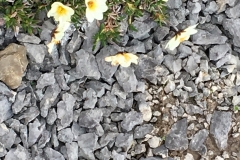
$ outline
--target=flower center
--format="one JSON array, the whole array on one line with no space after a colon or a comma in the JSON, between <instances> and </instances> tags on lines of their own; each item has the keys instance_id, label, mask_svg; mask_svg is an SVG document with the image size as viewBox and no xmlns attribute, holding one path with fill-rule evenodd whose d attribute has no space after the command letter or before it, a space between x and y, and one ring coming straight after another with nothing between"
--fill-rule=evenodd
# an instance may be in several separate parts
<instances>
[{"instance_id":1,"label":"flower center","mask_svg":"<svg viewBox=\"0 0 240 160\"><path fill-rule=\"evenodd\" d=\"M67 13L66 9L61 6L60 5L57 9L57 14L60 15L65 15Z\"/></svg>"},{"instance_id":2,"label":"flower center","mask_svg":"<svg viewBox=\"0 0 240 160\"><path fill-rule=\"evenodd\" d=\"M186 40L188 38L186 37L182 37L181 39L180 37L180 42L182 42Z\"/></svg>"},{"instance_id":3,"label":"flower center","mask_svg":"<svg viewBox=\"0 0 240 160\"><path fill-rule=\"evenodd\" d=\"M91 0L87 2L88 8L91 10L95 10L96 8L96 3L92 0L91 2Z\"/></svg>"}]
</instances>

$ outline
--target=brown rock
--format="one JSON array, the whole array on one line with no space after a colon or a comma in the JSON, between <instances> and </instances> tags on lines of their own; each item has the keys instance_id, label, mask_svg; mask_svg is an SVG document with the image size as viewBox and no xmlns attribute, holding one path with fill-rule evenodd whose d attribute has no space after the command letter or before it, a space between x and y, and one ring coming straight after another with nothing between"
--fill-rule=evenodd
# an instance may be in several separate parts
<instances>
[{"instance_id":1,"label":"brown rock","mask_svg":"<svg viewBox=\"0 0 240 160\"><path fill-rule=\"evenodd\" d=\"M21 85L22 79L23 74L28 64L28 61L26 55L26 50L25 46L19 45L12 43L6 48L2 51L0 51L0 80L2 81L8 86L12 89L15 89Z\"/></svg>"}]
</instances>

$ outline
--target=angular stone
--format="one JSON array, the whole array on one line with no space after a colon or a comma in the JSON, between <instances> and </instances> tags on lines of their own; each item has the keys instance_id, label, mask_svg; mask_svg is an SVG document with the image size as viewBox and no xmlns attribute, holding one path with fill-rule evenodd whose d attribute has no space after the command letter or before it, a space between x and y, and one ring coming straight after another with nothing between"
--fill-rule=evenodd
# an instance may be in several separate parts
<instances>
[{"instance_id":1,"label":"angular stone","mask_svg":"<svg viewBox=\"0 0 240 160\"><path fill-rule=\"evenodd\" d=\"M78 137L78 146L81 148L90 149L88 150L93 151L97 148L98 144L97 139L98 141L98 136L96 134L92 133L85 133L87 134L83 134Z\"/></svg>"},{"instance_id":2,"label":"angular stone","mask_svg":"<svg viewBox=\"0 0 240 160\"><path fill-rule=\"evenodd\" d=\"M41 39L34 35L30 35L22 33L19 33L17 37L17 40L20 42L26 43L39 44L41 41Z\"/></svg>"},{"instance_id":3,"label":"angular stone","mask_svg":"<svg viewBox=\"0 0 240 160\"><path fill-rule=\"evenodd\" d=\"M184 150L188 148L187 128L187 120L188 119L184 118L180 120L179 120L175 123L172 126L169 134L167 136L166 134L165 145L166 147L171 150Z\"/></svg>"},{"instance_id":4,"label":"angular stone","mask_svg":"<svg viewBox=\"0 0 240 160\"><path fill-rule=\"evenodd\" d=\"M121 123L121 127L128 132L132 130L135 126L140 124L144 122L143 121L142 114L135 111L130 111L126 116L126 117Z\"/></svg>"},{"instance_id":5,"label":"angular stone","mask_svg":"<svg viewBox=\"0 0 240 160\"><path fill-rule=\"evenodd\" d=\"M30 147L37 142L38 139L42 133L45 127L45 125L42 125L39 121L38 119L34 119L36 120L32 123L29 123L29 134L28 141L29 147Z\"/></svg>"},{"instance_id":6,"label":"angular stone","mask_svg":"<svg viewBox=\"0 0 240 160\"><path fill-rule=\"evenodd\" d=\"M132 92L136 91L136 89L138 82L134 73L134 69L130 67L120 67L119 70L116 71L115 75L117 80L119 84L123 89L126 92Z\"/></svg>"},{"instance_id":7,"label":"angular stone","mask_svg":"<svg viewBox=\"0 0 240 160\"><path fill-rule=\"evenodd\" d=\"M111 157L111 152L107 149L109 148L105 147L103 148L99 151L96 151L95 156L99 159L105 160L109 160Z\"/></svg>"},{"instance_id":8,"label":"angular stone","mask_svg":"<svg viewBox=\"0 0 240 160\"><path fill-rule=\"evenodd\" d=\"M222 58L226 55L227 52L231 50L230 46L226 44L221 44L223 45L216 45L209 50L209 54L210 60L212 60L216 61Z\"/></svg>"},{"instance_id":9,"label":"angular stone","mask_svg":"<svg viewBox=\"0 0 240 160\"><path fill-rule=\"evenodd\" d=\"M79 119L79 124L80 126L88 128L92 128L98 125L102 118L103 114L102 110L96 109L91 109L93 110L88 110L80 112Z\"/></svg>"},{"instance_id":10,"label":"angular stone","mask_svg":"<svg viewBox=\"0 0 240 160\"><path fill-rule=\"evenodd\" d=\"M66 143L67 155L68 160L74 160L78 159L78 144L76 142L72 142L70 143Z\"/></svg>"},{"instance_id":11,"label":"angular stone","mask_svg":"<svg viewBox=\"0 0 240 160\"><path fill-rule=\"evenodd\" d=\"M12 117L13 113L12 114L11 104L8 100L8 98L6 96L0 95L0 107L1 105L0 110L0 123L1 123L8 119Z\"/></svg>"},{"instance_id":12,"label":"angular stone","mask_svg":"<svg viewBox=\"0 0 240 160\"><path fill-rule=\"evenodd\" d=\"M56 99L58 95L61 91L60 86L59 88L58 84L53 84L55 85L48 86L40 103L41 116L46 117L48 113L48 109L54 104L54 102Z\"/></svg>"},{"instance_id":13,"label":"angular stone","mask_svg":"<svg viewBox=\"0 0 240 160\"><path fill-rule=\"evenodd\" d=\"M145 121L150 121L152 117L152 110L149 104L150 103L144 102L139 102L137 105L139 110L142 114L144 122Z\"/></svg>"},{"instance_id":14,"label":"angular stone","mask_svg":"<svg viewBox=\"0 0 240 160\"><path fill-rule=\"evenodd\" d=\"M16 97L16 99L13 105L12 106L12 110L14 114L16 114L21 111L24 106L24 100L26 95L26 91L24 90L20 92L19 91Z\"/></svg>"},{"instance_id":15,"label":"angular stone","mask_svg":"<svg viewBox=\"0 0 240 160\"><path fill-rule=\"evenodd\" d=\"M230 18L235 19L240 17L240 11L239 13L240 7L240 3L237 4L237 5L231 8L228 8L225 13L226 13L226 15Z\"/></svg>"},{"instance_id":16,"label":"angular stone","mask_svg":"<svg viewBox=\"0 0 240 160\"><path fill-rule=\"evenodd\" d=\"M70 128L65 128L61 130L58 132L58 137L59 141L63 142L64 143L71 143L73 140L73 136L72 132Z\"/></svg>"},{"instance_id":17,"label":"angular stone","mask_svg":"<svg viewBox=\"0 0 240 160\"><path fill-rule=\"evenodd\" d=\"M70 89L67 84L66 80L64 76L64 71L62 67L58 67L54 70L54 74L55 78L59 85L62 90L69 90Z\"/></svg>"},{"instance_id":18,"label":"angular stone","mask_svg":"<svg viewBox=\"0 0 240 160\"><path fill-rule=\"evenodd\" d=\"M162 27L158 27L156 31L154 33L154 37L153 37L156 42L159 43L160 43L160 41L164 39L169 32L170 28L169 30L169 27L161 26Z\"/></svg>"},{"instance_id":19,"label":"angular stone","mask_svg":"<svg viewBox=\"0 0 240 160\"><path fill-rule=\"evenodd\" d=\"M164 146L166 145L162 145L158 147L153 149L153 154L156 156L162 156L160 157L164 158L168 157L168 149Z\"/></svg>"},{"instance_id":20,"label":"angular stone","mask_svg":"<svg viewBox=\"0 0 240 160\"><path fill-rule=\"evenodd\" d=\"M153 125L149 124L142 124L144 125L138 126L136 127L134 131L134 139L141 139L145 138L146 135L152 132L153 128L154 128Z\"/></svg>"},{"instance_id":21,"label":"angular stone","mask_svg":"<svg viewBox=\"0 0 240 160\"><path fill-rule=\"evenodd\" d=\"M212 115L210 127L210 132L214 138L215 142L216 142L217 146L220 150L224 150L227 146L228 134L231 128L232 120L231 115L232 117L232 113L230 112L218 111L214 111L213 115Z\"/></svg>"},{"instance_id":22,"label":"angular stone","mask_svg":"<svg viewBox=\"0 0 240 160\"><path fill-rule=\"evenodd\" d=\"M46 147L44 150L45 155L47 159L54 159L61 160L65 160L64 156L60 153L58 151L51 149L53 148Z\"/></svg>"},{"instance_id":23,"label":"angular stone","mask_svg":"<svg viewBox=\"0 0 240 160\"><path fill-rule=\"evenodd\" d=\"M116 54L117 52L118 54L118 50L116 49L112 46L107 46L100 50L100 52L96 55L96 59L99 69L99 70L101 73L101 78L103 78L105 80L110 80L112 76L113 76L116 71L118 67L119 66L112 66L111 63L105 61L105 57L112 56Z\"/></svg>"},{"instance_id":24,"label":"angular stone","mask_svg":"<svg viewBox=\"0 0 240 160\"><path fill-rule=\"evenodd\" d=\"M132 22L132 24L134 27L135 29L136 27L136 31L134 30L129 30L129 35L135 39L137 39L142 40L147 38L151 35L149 35L149 31L151 30L153 26L150 26L149 24L141 22L135 20L135 21Z\"/></svg>"},{"instance_id":25,"label":"angular stone","mask_svg":"<svg viewBox=\"0 0 240 160\"><path fill-rule=\"evenodd\" d=\"M174 89L175 91L176 86L174 81L169 80L167 83L168 84L164 87L164 91L167 93L169 93L173 91Z\"/></svg>"},{"instance_id":26,"label":"angular stone","mask_svg":"<svg viewBox=\"0 0 240 160\"><path fill-rule=\"evenodd\" d=\"M17 147L18 148L14 148L10 149L10 150L5 157L5 160L14 160L12 159L21 160L29 160L30 158L30 154L27 149L22 146L18 144Z\"/></svg>"},{"instance_id":27,"label":"angular stone","mask_svg":"<svg viewBox=\"0 0 240 160\"><path fill-rule=\"evenodd\" d=\"M184 107L186 111L189 115L199 114L202 115L203 113L203 109L199 107L196 105L190 104L184 105L186 107Z\"/></svg>"},{"instance_id":28,"label":"angular stone","mask_svg":"<svg viewBox=\"0 0 240 160\"><path fill-rule=\"evenodd\" d=\"M127 152L129 150L133 143L133 136L132 134L124 133L126 134L120 133L116 138L115 145L116 147L123 148L123 150Z\"/></svg>"},{"instance_id":29,"label":"angular stone","mask_svg":"<svg viewBox=\"0 0 240 160\"><path fill-rule=\"evenodd\" d=\"M117 137L118 133L113 132L109 132L107 133L106 133L100 138L99 143L101 147L103 147L107 145L112 142L115 142L115 138Z\"/></svg>"},{"instance_id":30,"label":"angular stone","mask_svg":"<svg viewBox=\"0 0 240 160\"><path fill-rule=\"evenodd\" d=\"M14 131L13 129L9 129L9 132L6 134L2 136L0 136L0 143L2 143L6 149L11 149L11 148L15 141L17 135Z\"/></svg>"},{"instance_id":31,"label":"angular stone","mask_svg":"<svg viewBox=\"0 0 240 160\"><path fill-rule=\"evenodd\" d=\"M20 86L20 85L22 81L22 77L28 64L28 61L26 55L26 48L23 46L12 43L6 48L2 51L0 51L0 80L2 81L8 86L12 89L15 89Z\"/></svg>"},{"instance_id":32,"label":"angular stone","mask_svg":"<svg viewBox=\"0 0 240 160\"><path fill-rule=\"evenodd\" d=\"M96 96L98 97L102 97L105 93L105 89L110 89L111 87L105 83L101 83L100 81L96 81L92 80L93 81L90 81L86 83L85 84L86 88L91 88L96 92Z\"/></svg>"},{"instance_id":33,"label":"angular stone","mask_svg":"<svg viewBox=\"0 0 240 160\"><path fill-rule=\"evenodd\" d=\"M16 93L8 88L4 83L0 82L0 94L6 95L7 97L15 99L15 97Z\"/></svg>"},{"instance_id":34,"label":"angular stone","mask_svg":"<svg viewBox=\"0 0 240 160\"><path fill-rule=\"evenodd\" d=\"M49 86L54 85L56 81L54 75L54 73L44 73L44 75L43 73L39 79L38 79L37 83L36 88L41 89L47 86Z\"/></svg>"},{"instance_id":35,"label":"angular stone","mask_svg":"<svg viewBox=\"0 0 240 160\"><path fill-rule=\"evenodd\" d=\"M203 130L198 131L193 137L191 141L190 140L189 148L194 151L198 151L202 150L204 143L207 137L208 137L209 131L205 129L201 129Z\"/></svg>"},{"instance_id":36,"label":"angular stone","mask_svg":"<svg viewBox=\"0 0 240 160\"><path fill-rule=\"evenodd\" d=\"M80 34L78 33L79 31L78 30L74 31L74 32L70 42L68 43L67 47L67 51L70 53L77 52L75 51L79 50L80 47L82 43L82 39Z\"/></svg>"},{"instance_id":37,"label":"angular stone","mask_svg":"<svg viewBox=\"0 0 240 160\"><path fill-rule=\"evenodd\" d=\"M83 78L82 77L86 76L91 79L97 79L97 81L100 77L101 76L94 56L88 52L84 51L86 50L81 49L75 53L76 65L76 71L78 75L79 73L79 77Z\"/></svg>"},{"instance_id":38,"label":"angular stone","mask_svg":"<svg viewBox=\"0 0 240 160\"><path fill-rule=\"evenodd\" d=\"M97 103L97 99L98 101L96 94L96 92L91 88L87 89L87 90L83 92L83 99L85 99L83 108L86 109L94 108L96 103Z\"/></svg>"},{"instance_id":39,"label":"angular stone","mask_svg":"<svg viewBox=\"0 0 240 160\"><path fill-rule=\"evenodd\" d=\"M60 124L58 126L58 130L59 130L68 126L69 126L73 119L73 108L75 104L76 99L70 94L68 93L66 93L62 95L62 101L60 101L57 105L57 111L58 119L60 120Z\"/></svg>"},{"instance_id":40,"label":"angular stone","mask_svg":"<svg viewBox=\"0 0 240 160\"><path fill-rule=\"evenodd\" d=\"M119 97L119 98L126 99L127 95L127 93L123 91L122 87L116 82L117 83L114 83L112 87L111 94L113 94Z\"/></svg>"},{"instance_id":41,"label":"angular stone","mask_svg":"<svg viewBox=\"0 0 240 160\"><path fill-rule=\"evenodd\" d=\"M223 22L223 26L225 30L229 31L229 32L233 37L233 44L238 47L240 47L240 27L239 29L240 22L240 18L236 18L238 19L225 19Z\"/></svg>"},{"instance_id":42,"label":"angular stone","mask_svg":"<svg viewBox=\"0 0 240 160\"><path fill-rule=\"evenodd\" d=\"M133 40L129 42L129 47L125 47L125 51L131 53L135 53L139 52L142 53L146 53L146 48L144 42L134 39Z\"/></svg>"},{"instance_id":43,"label":"angular stone","mask_svg":"<svg viewBox=\"0 0 240 160\"><path fill-rule=\"evenodd\" d=\"M167 2L167 6L171 9L176 9L180 8L181 4L182 6L182 1L180 0L168 0Z\"/></svg>"},{"instance_id":44,"label":"angular stone","mask_svg":"<svg viewBox=\"0 0 240 160\"><path fill-rule=\"evenodd\" d=\"M41 44L39 45L34 44L24 43L25 48L26 46L27 54L32 62L39 63L43 63L43 61L45 57L46 54L48 54L46 45Z\"/></svg>"},{"instance_id":45,"label":"angular stone","mask_svg":"<svg viewBox=\"0 0 240 160\"><path fill-rule=\"evenodd\" d=\"M212 34L209 32L204 30L198 29L198 32L192 36L192 42L195 44L202 45L217 44L225 44L227 40L227 37L226 36L222 36L218 34Z\"/></svg>"},{"instance_id":46,"label":"angular stone","mask_svg":"<svg viewBox=\"0 0 240 160\"><path fill-rule=\"evenodd\" d=\"M50 141L51 135L49 131L45 130L44 130L41 135L40 139L38 141L38 148L44 148L49 141Z\"/></svg>"},{"instance_id":47,"label":"angular stone","mask_svg":"<svg viewBox=\"0 0 240 160\"><path fill-rule=\"evenodd\" d=\"M116 96L111 94L108 90L107 92L104 96L99 99L98 104L99 107L107 107L105 106L117 107L118 104Z\"/></svg>"},{"instance_id":48,"label":"angular stone","mask_svg":"<svg viewBox=\"0 0 240 160\"><path fill-rule=\"evenodd\" d=\"M211 1L206 7L204 11L210 13L208 14L212 14L218 11L219 8L216 2L215 1Z\"/></svg>"}]
</instances>

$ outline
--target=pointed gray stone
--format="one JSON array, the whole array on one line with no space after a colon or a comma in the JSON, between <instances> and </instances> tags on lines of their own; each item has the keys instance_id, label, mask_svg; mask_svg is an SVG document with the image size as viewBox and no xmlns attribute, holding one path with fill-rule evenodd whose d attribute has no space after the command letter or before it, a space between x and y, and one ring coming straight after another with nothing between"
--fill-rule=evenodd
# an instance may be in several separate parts
<instances>
[{"instance_id":1,"label":"pointed gray stone","mask_svg":"<svg viewBox=\"0 0 240 160\"><path fill-rule=\"evenodd\" d=\"M51 160L55 159L60 160L65 160L65 159L63 155L57 151L52 149L52 148L47 147L47 148L44 149L44 152L47 159Z\"/></svg>"},{"instance_id":2,"label":"pointed gray stone","mask_svg":"<svg viewBox=\"0 0 240 160\"><path fill-rule=\"evenodd\" d=\"M203 130L198 131L193 137L191 141L190 140L189 148L194 151L198 151L202 150L203 146L204 143L207 137L208 137L209 131L205 129L201 129Z\"/></svg>"},{"instance_id":3,"label":"pointed gray stone","mask_svg":"<svg viewBox=\"0 0 240 160\"><path fill-rule=\"evenodd\" d=\"M98 125L102 118L103 114L103 112L101 110L97 109L91 109L93 110L88 110L80 112L79 119L79 125L83 127L90 128L92 128Z\"/></svg>"},{"instance_id":4,"label":"pointed gray stone","mask_svg":"<svg viewBox=\"0 0 240 160\"><path fill-rule=\"evenodd\" d=\"M126 116L126 118L121 122L121 126L126 132L127 130L127 132L132 130L135 126L140 124L144 122L143 121L142 114L138 112L134 111L130 111Z\"/></svg>"}]
</instances>

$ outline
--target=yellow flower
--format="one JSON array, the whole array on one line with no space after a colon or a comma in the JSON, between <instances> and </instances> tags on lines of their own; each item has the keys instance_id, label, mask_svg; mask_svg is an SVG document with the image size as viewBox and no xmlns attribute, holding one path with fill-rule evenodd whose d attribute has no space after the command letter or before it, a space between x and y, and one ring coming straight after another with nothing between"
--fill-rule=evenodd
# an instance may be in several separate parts
<instances>
[{"instance_id":1,"label":"yellow flower","mask_svg":"<svg viewBox=\"0 0 240 160\"><path fill-rule=\"evenodd\" d=\"M52 34L52 38L51 42L47 45L48 49L48 52L51 53L53 49L54 45L58 44L60 42L64 35L65 31L69 28L70 24L70 22L61 22L63 23L59 23L59 24L55 30L54 30Z\"/></svg>"},{"instance_id":2,"label":"yellow flower","mask_svg":"<svg viewBox=\"0 0 240 160\"><path fill-rule=\"evenodd\" d=\"M51 6L51 8L47 15L48 17L52 17L53 16L56 21L61 22L67 22L65 21L69 22L71 21L71 17L74 13L74 10L71 8L67 6L62 4L63 3L58 2L54 2Z\"/></svg>"},{"instance_id":3,"label":"yellow flower","mask_svg":"<svg viewBox=\"0 0 240 160\"><path fill-rule=\"evenodd\" d=\"M114 56L105 57L105 61L107 62L111 62L111 65L115 66L119 64L123 67L128 67L132 64L131 63L137 64L138 62L138 57L135 55L131 53L120 53L118 54L117 54Z\"/></svg>"},{"instance_id":4,"label":"yellow flower","mask_svg":"<svg viewBox=\"0 0 240 160\"><path fill-rule=\"evenodd\" d=\"M106 4L106 0L85 0L85 3L87 7L86 10L86 17L89 22L93 22L94 19L101 20L103 19L103 12L106 12L108 8Z\"/></svg>"},{"instance_id":5,"label":"yellow flower","mask_svg":"<svg viewBox=\"0 0 240 160\"><path fill-rule=\"evenodd\" d=\"M182 42L189 39L191 34L192 35L198 32L197 31L196 29L195 29L198 24L195 25L193 25L179 32L171 39L170 39L168 43L166 44L165 49L168 48L171 50L173 50Z\"/></svg>"}]
</instances>

